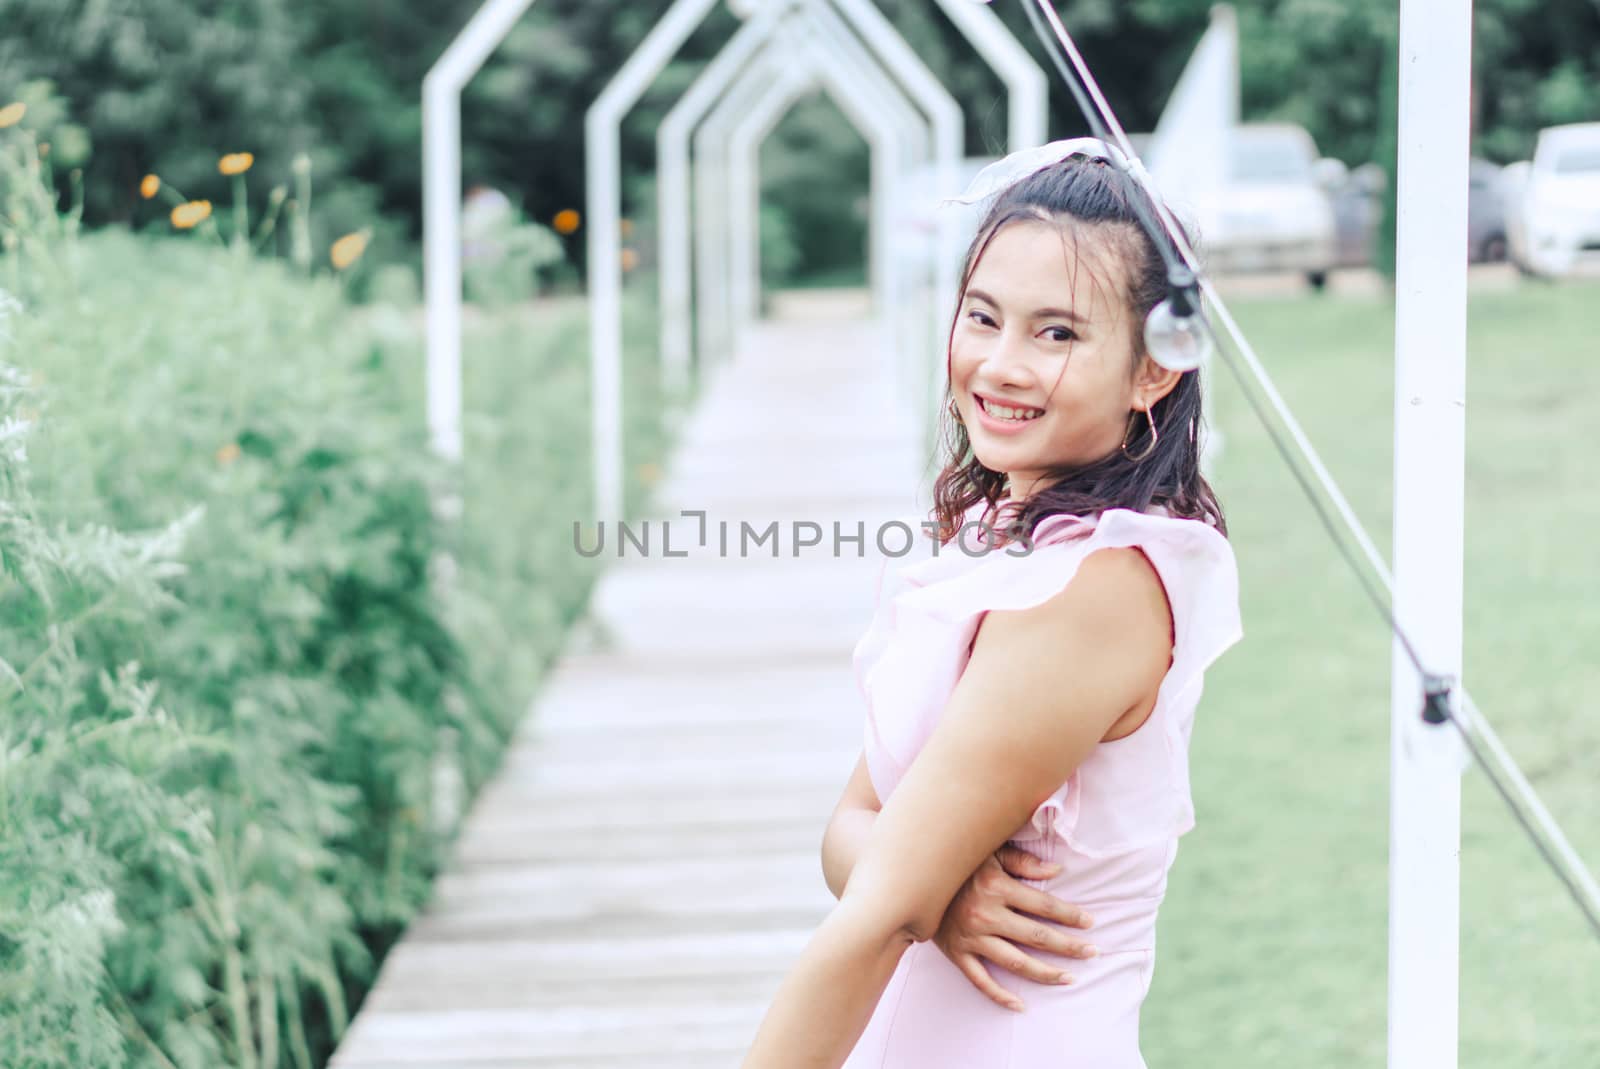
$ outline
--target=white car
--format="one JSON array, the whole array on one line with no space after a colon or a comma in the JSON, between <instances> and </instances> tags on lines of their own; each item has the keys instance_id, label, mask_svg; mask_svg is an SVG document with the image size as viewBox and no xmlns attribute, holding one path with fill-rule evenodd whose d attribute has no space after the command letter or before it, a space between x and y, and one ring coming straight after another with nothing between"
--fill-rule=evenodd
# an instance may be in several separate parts
<instances>
[{"instance_id":1,"label":"white car","mask_svg":"<svg viewBox=\"0 0 1600 1069\"><path fill-rule=\"evenodd\" d=\"M1547 276L1565 275L1584 263L1600 263L1600 122L1548 127L1539 132L1533 159L1510 165L1503 173L1507 235L1510 258L1524 273Z\"/></svg>"},{"instance_id":2,"label":"white car","mask_svg":"<svg viewBox=\"0 0 1600 1069\"><path fill-rule=\"evenodd\" d=\"M1208 267L1218 272L1289 271L1303 274L1314 288L1321 288L1340 257L1332 190L1342 185L1349 171L1339 160L1320 158L1312 137L1303 127L1288 123L1245 123L1231 131L1226 185L1216 194L1198 199L1196 217L1200 241Z\"/></svg>"}]
</instances>

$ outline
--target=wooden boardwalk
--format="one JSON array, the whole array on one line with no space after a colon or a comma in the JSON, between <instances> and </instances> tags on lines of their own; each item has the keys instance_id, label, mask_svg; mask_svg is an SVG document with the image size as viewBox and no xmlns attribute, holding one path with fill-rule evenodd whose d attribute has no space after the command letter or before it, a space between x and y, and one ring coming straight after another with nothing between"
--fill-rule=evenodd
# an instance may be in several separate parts
<instances>
[{"instance_id":1,"label":"wooden boardwalk","mask_svg":"<svg viewBox=\"0 0 1600 1069\"><path fill-rule=\"evenodd\" d=\"M531 706L499 773L478 797L432 900L391 954L331 1064L336 1069L549 1069L718 1069L737 1065L782 975L832 902L820 873L819 848L825 821L859 751L862 711L849 656L868 620L881 557L873 541L883 521L921 519L916 491L927 479L915 435L860 297L813 293L786 298L776 319L757 325L740 356L714 378L687 424L659 494L659 518L670 520L673 558L662 555L656 522L648 554L612 562L564 656ZM779 558L768 543L739 556L740 520L760 531L779 521ZM823 543L794 554L791 524L808 519L822 526ZM865 556L851 543L833 555L833 523L849 534L865 524ZM706 510L707 547L698 547L699 524L679 510ZM718 545L724 521L730 534L726 556Z\"/></svg>"}]
</instances>

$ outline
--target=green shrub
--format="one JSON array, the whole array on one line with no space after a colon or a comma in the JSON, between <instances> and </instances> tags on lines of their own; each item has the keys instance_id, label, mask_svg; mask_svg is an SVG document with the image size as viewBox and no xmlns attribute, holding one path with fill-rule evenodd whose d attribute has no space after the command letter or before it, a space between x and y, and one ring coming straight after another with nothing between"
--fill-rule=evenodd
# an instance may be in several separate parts
<instances>
[{"instance_id":1,"label":"green shrub","mask_svg":"<svg viewBox=\"0 0 1600 1069\"><path fill-rule=\"evenodd\" d=\"M26 305L12 320L11 352L28 370L5 377L0 418L0 762L0 1066L312 1067L330 1051L386 949L424 900L466 798L484 781L592 582L598 564L571 551L571 520L588 515L587 319L578 303L473 313L467 340L467 469L453 474L432 457L422 423L420 314L388 302L353 310L345 278L222 247L212 226L158 241L111 229L81 237L43 189L36 156L12 142L0 170L8 203L0 275ZM628 355L629 501L636 509L664 440L650 344ZM434 513L440 490L459 478L466 507L462 523L444 524ZM637 337L651 323L648 310L630 297L626 328ZM438 563L454 560L456 580L441 585Z\"/></svg>"},{"instance_id":2,"label":"green shrub","mask_svg":"<svg viewBox=\"0 0 1600 1069\"><path fill-rule=\"evenodd\" d=\"M174 556L199 515L192 513L159 532L131 537L97 525L66 527L41 514L28 474L27 446L37 411L22 372L0 362L0 1065L44 1069L123 1065L128 1030L139 1031L108 972L109 948L127 933L120 899L139 857L166 856L172 866L193 866L200 825L189 799L165 791L158 780L187 756L190 744L174 720L154 704L155 689L135 662L106 671L78 650L87 632L115 621L144 620L175 605L167 586L181 574ZM14 299L0 291L0 331L5 331L17 308Z\"/></svg>"}]
</instances>

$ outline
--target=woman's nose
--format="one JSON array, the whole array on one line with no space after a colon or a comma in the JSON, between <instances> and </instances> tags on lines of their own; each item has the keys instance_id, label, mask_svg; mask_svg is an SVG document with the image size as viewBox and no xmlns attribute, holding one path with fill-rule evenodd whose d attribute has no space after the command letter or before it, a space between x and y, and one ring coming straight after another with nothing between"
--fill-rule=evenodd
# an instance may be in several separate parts
<instances>
[{"instance_id":1,"label":"woman's nose","mask_svg":"<svg viewBox=\"0 0 1600 1069\"><path fill-rule=\"evenodd\" d=\"M1027 351L1027 339L1017 331L1004 329L985 353L985 369L991 382L995 385L1027 386L1031 381L1031 369Z\"/></svg>"}]
</instances>

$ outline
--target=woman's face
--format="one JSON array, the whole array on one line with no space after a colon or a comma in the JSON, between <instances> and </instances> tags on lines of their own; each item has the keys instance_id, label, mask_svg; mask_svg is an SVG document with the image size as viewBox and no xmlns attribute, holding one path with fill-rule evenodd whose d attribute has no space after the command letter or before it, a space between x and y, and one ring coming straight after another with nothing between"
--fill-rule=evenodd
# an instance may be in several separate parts
<instances>
[{"instance_id":1,"label":"woman's face","mask_svg":"<svg viewBox=\"0 0 1600 1069\"><path fill-rule=\"evenodd\" d=\"M1020 501L1048 484L1047 468L1085 466L1121 448L1132 413L1144 424L1144 411L1177 385L1180 375L1141 357L1139 376L1131 376L1135 337L1126 288L1128 274L1116 236L1107 226L1080 226L1068 234L1052 222L1031 219L1009 222L994 234L974 270L962 300L951 346L951 390L979 463L1010 476L1010 498Z\"/></svg>"}]
</instances>

